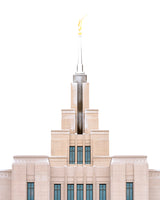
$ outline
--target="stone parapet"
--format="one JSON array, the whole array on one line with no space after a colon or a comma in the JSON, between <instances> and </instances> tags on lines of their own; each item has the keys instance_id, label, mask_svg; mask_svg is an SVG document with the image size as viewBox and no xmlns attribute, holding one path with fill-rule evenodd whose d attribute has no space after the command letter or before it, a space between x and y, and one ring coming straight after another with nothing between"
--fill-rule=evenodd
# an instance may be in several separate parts
<instances>
[{"instance_id":1,"label":"stone parapet","mask_svg":"<svg viewBox=\"0 0 160 200\"><path fill-rule=\"evenodd\" d=\"M50 185L50 168L48 156L14 156L14 161L12 167L12 179L11 190L12 200L26 200L27 188L27 182L34 182L35 192L35 199L43 200L47 200L49 199Z\"/></svg>"},{"instance_id":2,"label":"stone parapet","mask_svg":"<svg viewBox=\"0 0 160 200\"><path fill-rule=\"evenodd\" d=\"M110 170L111 186L111 192L112 200L120 200L118 199L125 200L126 198L126 183L129 182L133 182L134 192L134 199L139 200L148 200L149 196L149 185L148 176L149 178L148 172L148 168L147 157L145 156L130 156L126 155L128 156L113 156L112 158Z\"/></svg>"},{"instance_id":3,"label":"stone parapet","mask_svg":"<svg viewBox=\"0 0 160 200\"><path fill-rule=\"evenodd\" d=\"M149 200L159 200L160 198L160 171L158 170L149 170Z\"/></svg>"},{"instance_id":4,"label":"stone parapet","mask_svg":"<svg viewBox=\"0 0 160 200\"><path fill-rule=\"evenodd\" d=\"M11 200L11 183L12 179L11 181L12 170L0 170L0 200Z\"/></svg>"}]
</instances>

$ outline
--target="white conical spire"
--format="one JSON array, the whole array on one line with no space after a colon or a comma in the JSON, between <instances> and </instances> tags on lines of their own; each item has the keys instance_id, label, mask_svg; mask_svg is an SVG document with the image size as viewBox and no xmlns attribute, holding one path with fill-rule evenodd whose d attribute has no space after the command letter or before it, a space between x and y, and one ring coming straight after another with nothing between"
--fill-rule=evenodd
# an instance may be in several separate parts
<instances>
[{"instance_id":1,"label":"white conical spire","mask_svg":"<svg viewBox=\"0 0 160 200\"><path fill-rule=\"evenodd\" d=\"M77 69L77 73L83 73L83 68L82 53L82 35L78 35L78 44L79 42L78 47L78 56Z\"/></svg>"}]
</instances>

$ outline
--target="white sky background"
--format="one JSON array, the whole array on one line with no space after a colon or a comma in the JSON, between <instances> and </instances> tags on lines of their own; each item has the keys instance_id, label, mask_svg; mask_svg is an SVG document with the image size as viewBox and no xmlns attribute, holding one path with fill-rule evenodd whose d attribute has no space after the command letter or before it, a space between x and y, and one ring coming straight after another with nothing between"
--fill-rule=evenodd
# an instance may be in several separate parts
<instances>
[{"instance_id":1,"label":"white sky background","mask_svg":"<svg viewBox=\"0 0 160 200\"><path fill-rule=\"evenodd\" d=\"M84 69L88 77L88 81L90 84L90 108L99 109L99 123L100 129L106 129L110 131L110 155L148 155L149 168L160 169L160 64L160 1L156 0L144 1L140 0L88 1L52 1L30 0L26 1L22 0L1 0L0 3L0 169L6 169L11 168L14 155L50 155L50 130L61 129L61 109L66 108L70 108L70 84L76 68L77 60L77 28L78 20L86 14L88 15L83 22L83 51Z\"/></svg>"}]
</instances>

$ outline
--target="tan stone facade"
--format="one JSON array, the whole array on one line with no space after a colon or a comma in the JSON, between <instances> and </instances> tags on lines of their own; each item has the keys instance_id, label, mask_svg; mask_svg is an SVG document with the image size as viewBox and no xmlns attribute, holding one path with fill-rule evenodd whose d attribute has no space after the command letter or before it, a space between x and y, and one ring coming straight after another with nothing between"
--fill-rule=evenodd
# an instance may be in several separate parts
<instances>
[{"instance_id":1,"label":"tan stone facade","mask_svg":"<svg viewBox=\"0 0 160 200\"><path fill-rule=\"evenodd\" d=\"M98 199L106 200L160 200L160 171L148 170L147 156L109 156L109 130L99 130L99 126L98 109L89 109L89 83L85 82L80 83L81 89L80 93L77 88L79 83L72 82L71 87L71 109L62 110L62 117L61 130L51 130L51 156L15 156L11 171L0 171L0 200L30 200L27 194L28 189L27 184L30 183L34 183L34 200L58 200L58 198L55 194L55 185L60 185L60 200L71 200L67 198L68 190L68 184L73 184L74 190L74 200L78 199L77 194L77 184L83 185L83 200L100 200ZM133 183L133 199L131 197L127 197L127 192L126 183ZM89 184L93 186L92 194L94 198L85 196L87 192L86 185ZM78 123L82 123L83 134L78 134L77 131ZM100 185L105 185L105 196L101 197ZM86 162L86 147L89 147L89 160ZM73 161L71 163L71 154L70 147L74 147ZM80 156L78 147L81 147L81 163L79 162ZM82 98L82 102L77 101L79 98L78 93ZM82 122L78 117L79 112L81 112L79 116L83 118ZM78 76L83 76L83 74L78 74Z\"/></svg>"}]
</instances>

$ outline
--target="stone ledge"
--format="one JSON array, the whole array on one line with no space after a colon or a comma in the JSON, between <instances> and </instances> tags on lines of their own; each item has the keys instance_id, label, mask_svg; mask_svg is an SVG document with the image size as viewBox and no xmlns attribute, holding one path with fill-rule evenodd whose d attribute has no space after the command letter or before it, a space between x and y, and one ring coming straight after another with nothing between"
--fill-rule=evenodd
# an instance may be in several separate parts
<instances>
[{"instance_id":1,"label":"stone ledge","mask_svg":"<svg viewBox=\"0 0 160 200\"><path fill-rule=\"evenodd\" d=\"M112 159L112 157L108 156L93 156L93 158L97 158L95 159L99 158Z\"/></svg>"},{"instance_id":2,"label":"stone ledge","mask_svg":"<svg viewBox=\"0 0 160 200\"><path fill-rule=\"evenodd\" d=\"M112 159L111 164L118 163L124 163L122 164L127 163L146 163L147 165L147 156L141 155L121 155L117 156L112 156Z\"/></svg>"},{"instance_id":3,"label":"stone ledge","mask_svg":"<svg viewBox=\"0 0 160 200\"><path fill-rule=\"evenodd\" d=\"M63 109L61 110L62 114L69 114L67 113L71 114L69 113L75 114L76 112L76 110L74 109Z\"/></svg>"},{"instance_id":4,"label":"stone ledge","mask_svg":"<svg viewBox=\"0 0 160 200\"><path fill-rule=\"evenodd\" d=\"M40 163L38 164L42 163L45 164L43 163L48 164L49 162L49 157L44 155L17 155L13 157L14 159L14 160L13 164L17 163L19 164L34 163Z\"/></svg>"},{"instance_id":5,"label":"stone ledge","mask_svg":"<svg viewBox=\"0 0 160 200\"><path fill-rule=\"evenodd\" d=\"M70 132L70 130L69 129L65 129L63 130L51 130L51 134L69 134Z\"/></svg>"},{"instance_id":6,"label":"stone ledge","mask_svg":"<svg viewBox=\"0 0 160 200\"><path fill-rule=\"evenodd\" d=\"M67 159L67 156L52 156L50 157L48 158L50 159Z\"/></svg>"},{"instance_id":7,"label":"stone ledge","mask_svg":"<svg viewBox=\"0 0 160 200\"><path fill-rule=\"evenodd\" d=\"M91 129L90 134L109 134L109 130L101 130Z\"/></svg>"},{"instance_id":8,"label":"stone ledge","mask_svg":"<svg viewBox=\"0 0 160 200\"><path fill-rule=\"evenodd\" d=\"M112 158L126 158L124 159L129 158L129 159L132 158L141 158L146 159L148 157L144 155L115 155L117 156L112 156Z\"/></svg>"},{"instance_id":9,"label":"stone ledge","mask_svg":"<svg viewBox=\"0 0 160 200\"><path fill-rule=\"evenodd\" d=\"M4 172L8 173L13 171L10 169L2 169L4 170L0 170L0 173L6 173Z\"/></svg>"},{"instance_id":10,"label":"stone ledge","mask_svg":"<svg viewBox=\"0 0 160 200\"><path fill-rule=\"evenodd\" d=\"M85 109L85 114L98 114L99 110L97 109Z\"/></svg>"},{"instance_id":11,"label":"stone ledge","mask_svg":"<svg viewBox=\"0 0 160 200\"><path fill-rule=\"evenodd\" d=\"M17 155L12 158L16 159L23 158L21 159L25 158L23 159L30 158L38 159L41 158L50 158L48 156L44 155Z\"/></svg>"}]
</instances>

